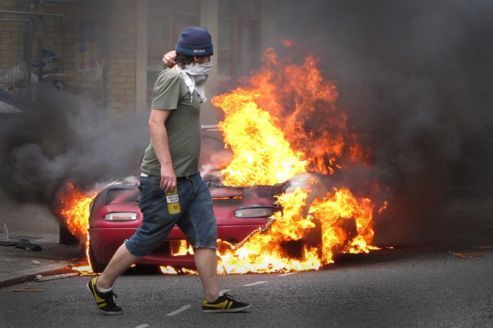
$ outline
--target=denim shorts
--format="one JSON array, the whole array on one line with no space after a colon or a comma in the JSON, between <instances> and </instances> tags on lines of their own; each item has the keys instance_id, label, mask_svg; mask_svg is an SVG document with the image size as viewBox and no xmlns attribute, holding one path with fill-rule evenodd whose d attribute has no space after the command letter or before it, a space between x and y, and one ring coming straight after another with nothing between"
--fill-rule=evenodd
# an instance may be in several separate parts
<instances>
[{"instance_id":1,"label":"denim shorts","mask_svg":"<svg viewBox=\"0 0 493 328\"><path fill-rule=\"evenodd\" d=\"M202 179L199 172L189 177L178 178L177 183L181 213L177 214L169 214L164 191L160 187L160 176L149 176L141 177L139 188L141 192L140 208L143 215L143 223L125 243L128 250L134 256L141 257L150 253L162 244L175 224L183 231L192 247L216 249L217 229L215 216L213 211L211 195L208 186Z\"/></svg>"}]
</instances>

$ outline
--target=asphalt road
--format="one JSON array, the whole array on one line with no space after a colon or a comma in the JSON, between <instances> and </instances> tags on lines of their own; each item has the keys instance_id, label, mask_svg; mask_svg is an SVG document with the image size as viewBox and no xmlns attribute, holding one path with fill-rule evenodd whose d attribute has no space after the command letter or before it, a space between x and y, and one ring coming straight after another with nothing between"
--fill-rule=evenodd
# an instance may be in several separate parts
<instances>
[{"instance_id":1,"label":"asphalt road","mask_svg":"<svg viewBox=\"0 0 493 328\"><path fill-rule=\"evenodd\" d=\"M465 259L446 251L412 250L397 250L376 252L371 255L342 258L338 263L320 271L289 274L256 274L223 276L221 280L223 288L254 305L250 313L226 314L201 314L199 302L201 293L198 276L133 274L123 276L117 283L115 290L119 297L116 302L124 308L124 314L120 316L103 316L99 314L85 287L88 277L79 277L46 282L32 282L0 290L0 326L4 328L11 327L140 327L362 327L493 327L493 250L470 250L460 253Z\"/></svg>"}]
</instances>

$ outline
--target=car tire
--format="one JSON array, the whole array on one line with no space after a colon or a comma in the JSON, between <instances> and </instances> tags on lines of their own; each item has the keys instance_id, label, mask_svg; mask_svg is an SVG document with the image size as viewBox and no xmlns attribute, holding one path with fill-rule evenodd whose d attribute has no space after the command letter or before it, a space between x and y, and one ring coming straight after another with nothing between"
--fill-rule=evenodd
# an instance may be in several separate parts
<instances>
[{"instance_id":1,"label":"car tire","mask_svg":"<svg viewBox=\"0 0 493 328\"><path fill-rule=\"evenodd\" d=\"M59 243L63 245L76 245L80 243L77 237L74 236L65 225L61 224L59 227Z\"/></svg>"},{"instance_id":2,"label":"car tire","mask_svg":"<svg viewBox=\"0 0 493 328\"><path fill-rule=\"evenodd\" d=\"M97 261L94 255L94 253L91 247L89 247L89 258L90 264L94 273L99 273L103 272L107 265L107 263L101 263Z\"/></svg>"}]
</instances>

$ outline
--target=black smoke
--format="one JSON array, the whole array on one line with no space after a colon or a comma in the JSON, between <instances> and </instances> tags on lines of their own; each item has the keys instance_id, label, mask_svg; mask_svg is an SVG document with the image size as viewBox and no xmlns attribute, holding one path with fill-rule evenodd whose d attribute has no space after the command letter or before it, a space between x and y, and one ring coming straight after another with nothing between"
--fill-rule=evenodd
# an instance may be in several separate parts
<instances>
[{"instance_id":1,"label":"black smoke","mask_svg":"<svg viewBox=\"0 0 493 328\"><path fill-rule=\"evenodd\" d=\"M91 189L95 184L120 178L137 173L143 150L148 139L146 126L142 117L132 114L115 116L97 106L86 98L64 91L56 90L50 87L42 88L36 91L36 97L21 96L19 106L23 112L14 114L1 114L0 131L0 187L3 194L17 201L39 203L53 208L57 191L70 180L83 190Z\"/></svg>"},{"instance_id":2,"label":"black smoke","mask_svg":"<svg viewBox=\"0 0 493 328\"><path fill-rule=\"evenodd\" d=\"M281 56L298 56L301 60L308 51L320 59L319 64L327 79L334 81L340 93L338 105L349 113L349 124L359 135L363 144L373 150L372 166L347 169L332 178L363 192L376 181L386 192L391 207L378 220L377 236L382 242L399 243L457 242L462 234L470 230L466 217L461 220L451 220L450 202L455 199L486 197L492 194L493 172L493 78L493 3L488 0L413 0L352 0L282 0L277 2L277 37L294 40L298 46L279 50ZM132 115L118 118L80 97L60 92L47 92L31 103L22 104L23 113L16 117L0 116L0 188L12 198L50 204L57 190L69 179L88 189L93 183L137 173L143 149L148 140L145 118ZM218 65L223 65L219 56Z\"/></svg>"},{"instance_id":3,"label":"black smoke","mask_svg":"<svg viewBox=\"0 0 493 328\"><path fill-rule=\"evenodd\" d=\"M373 151L372 168L359 167L340 172L333 179L351 184L355 187L377 181L387 190L391 206L379 220L377 237L383 242L416 243L452 243L468 242L467 231L472 229L464 218L457 221L447 209L452 201L457 198L486 197L492 194L493 170L493 81L492 77L493 69L493 3L486 1L328 1L308 0L301 3L297 1L279 1L278 6L278 25L279 37L294 40L299 47L284 49L284 56L310 52L320 59L319 64L328 79L335 82L340 92L338 105L348 112L350 123L360 136L363 143Z\"/></svg>"}]
</instances>

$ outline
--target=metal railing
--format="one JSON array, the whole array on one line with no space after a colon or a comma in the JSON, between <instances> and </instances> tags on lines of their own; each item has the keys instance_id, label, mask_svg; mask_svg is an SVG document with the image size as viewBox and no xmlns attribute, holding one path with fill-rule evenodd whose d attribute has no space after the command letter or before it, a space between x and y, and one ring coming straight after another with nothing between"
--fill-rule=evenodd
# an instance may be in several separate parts
<instances>
[{"instance_id":1,"label":"metal railing","mask_svg":"<svg viewBox=\"0 0 493 328\"><path fill-rule=\"evenodd\" d=\"M15 98L22 94L32 95L32 87L42 80L43 76L43 68L45 67L44 56L46 52L43 46L43 17L50 17L56 19L58 24L61 24L62 14L58 14L39 12L0 10L0 88Z\"/></svg>"}]
</instances>

